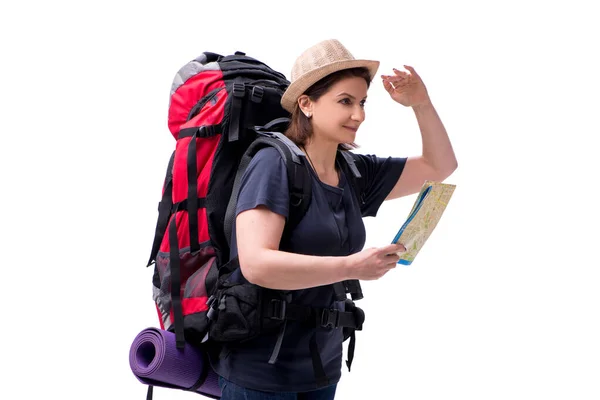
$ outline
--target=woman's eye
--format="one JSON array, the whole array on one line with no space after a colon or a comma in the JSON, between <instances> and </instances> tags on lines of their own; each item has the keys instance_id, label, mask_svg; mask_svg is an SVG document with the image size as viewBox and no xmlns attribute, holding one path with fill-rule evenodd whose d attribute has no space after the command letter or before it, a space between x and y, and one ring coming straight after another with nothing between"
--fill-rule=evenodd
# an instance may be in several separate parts
<instances>
[{"instance_id":1,"label":"woman's eye","mask_svg":"<svg viewBox=\"0 0 600 400\"><path fill-rule=\"evenodd\" d=\"M341 100L340 99L340 103L345 104L349 104L351 103L350 100L351 99L345 98Z\"/></svg>"}]
</instances>

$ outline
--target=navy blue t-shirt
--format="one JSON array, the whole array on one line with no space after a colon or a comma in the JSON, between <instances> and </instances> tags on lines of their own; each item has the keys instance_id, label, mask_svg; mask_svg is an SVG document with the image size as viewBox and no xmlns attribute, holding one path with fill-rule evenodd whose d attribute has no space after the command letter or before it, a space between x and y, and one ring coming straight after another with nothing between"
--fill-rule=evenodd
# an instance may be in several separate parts
<instances>
[{"instance_id":1,"label":"navy blue t-shirt","mask_svg":"<svg viewBox=\"0 0 600 400\"><path fill-rule=\"evenodd\" d=\"M365 229L362 216L374 216L402 173L406 158L380 158L370 155L355 155L357 165L364 181L364 204L360 207L345 174L341 171L338 188L322 183L312 169L312 199L306 214L287 240L280 245L281 250L301 254L321 256L345 256L361 251L365 242ZM221 358L212 360L215 371L226 379L238 385L255 390L297 392L309 391L317 388L309 346L309 342L316 329L316 340L324 370L331 383L337 383L341 376L342 354L342 329L311 327L296 321L288 321L279 355L276 364L268 363L277 339L278 332L263 335L250 341L229 346ZM259 151L252 160L242 179L236 214L264 205L270 210L287 218L289 213L289 191L285 163L276 149L266 148ZM314 288L292 291L292 302L298 304L343 309L343 303L335 302L333 288L329 285ZM231 257L237 256L236 232L234 223L231 245Z\"/></svg>"}]
</instances>

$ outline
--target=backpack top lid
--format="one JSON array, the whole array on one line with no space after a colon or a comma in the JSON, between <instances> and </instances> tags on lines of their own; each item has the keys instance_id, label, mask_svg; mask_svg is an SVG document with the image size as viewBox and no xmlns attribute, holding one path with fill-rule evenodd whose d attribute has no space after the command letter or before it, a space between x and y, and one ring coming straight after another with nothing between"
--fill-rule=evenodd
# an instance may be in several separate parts
<instances>
[{"instance_id":1,"label":"backpack top lid","mask_svg":"<svg viewBox=\"0 0 600 400\"><path fill-rule=\"evenodd\" d=\"M264 63L248 56L241 52L236 52L232 55L224 56L216 53L204 52L197 58L187 63L177 72L171 86L168 111L168 126L173 136L177 139L180 131L185 128L201 126L199 122L192 121L203 107L210 107L208 100L212 103L225 102L229 96L223 89L230 93L235 91L234 83L253 83L264 89L270 88L269 94L264 96L277 99L273 104L265 103L263 108L271 111L265 113L266 120L256 122L265 123L272 119L290 115L280 106L280 99L289 84L284 74L274 70ZM275 106L276 110L270 110Z\"/></svg>"},{"instance_id":2,"label":"backpack top lid","mask_svg":"<svg viewBox=\"0 0 600 400\"><path fill-rule=\"evenodd\" d=\"M183 124L187 123L191 111L198 103L205 96L216 89L225 88L225 84L223 80L223 76L219 62L222 56L212 53L203 53L202 55L187 63L176 73L171 86L168 110L168 126L173 136L177 139L180 130Z\"/></svg>"}]
</instances>

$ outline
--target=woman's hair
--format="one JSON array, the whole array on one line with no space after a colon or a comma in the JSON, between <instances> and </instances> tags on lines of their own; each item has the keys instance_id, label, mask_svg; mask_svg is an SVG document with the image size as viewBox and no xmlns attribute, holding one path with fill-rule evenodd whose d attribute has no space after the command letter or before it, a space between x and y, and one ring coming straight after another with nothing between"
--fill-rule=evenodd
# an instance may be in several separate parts
<instances>
[{"instance_id":1,"label":"woman's hair","mask_svg":"<svg viewBox=\"0 0 600 400\"><path fill-rule=\"evenodd\" d=\"M329 90L332 85L345 78L350 77L359 77L364 78L369 88L370 84L370 75L367 68L357 68L347 69L335 72L321 79L304 92L312 101L316 101ZM284 134L298 145L305 145L306 142L313 134L312 126L308 118L300 109L297 102L291 116L290 125ZM354 149L359 146L354 143L339 144L339 150L347 150Z\"/></svg>"}]
</instances>

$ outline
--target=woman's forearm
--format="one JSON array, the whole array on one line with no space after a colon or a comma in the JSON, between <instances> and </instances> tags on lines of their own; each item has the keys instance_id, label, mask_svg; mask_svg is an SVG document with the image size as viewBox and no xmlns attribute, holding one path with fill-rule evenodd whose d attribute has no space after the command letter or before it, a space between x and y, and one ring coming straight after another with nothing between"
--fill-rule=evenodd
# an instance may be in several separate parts
<instances>
[{"instance_id":1,"label":"woman's forearm","mask_svg":"<svg viewBox=\"0 0 600 400\"><path fill-rule=\"evenodd\" d=\"M240 260L241 270L247 280L262 287L281 290L295 290L321 286L349 279L347 257L329 257L304 255L269 249L258 249L252 254Z\"/></svg>"},{"instance_id":2,"label":"woman's forearm","mask_svg":"<svg viewBox=\"0 0 600 400\"><path fill-rule=\"evenodd\" d=\"M456 169L457 165L457 160L455 155L449 138L445 128L432 103L429 101L425 103L414 107L413 108L422 136L422 148L423 156L428 163L437 171L444 175L448 175Z\"/></svg>"}]
</instances>

